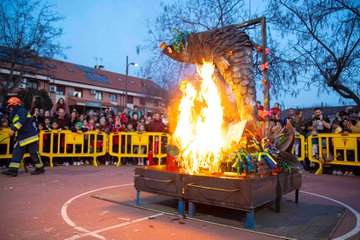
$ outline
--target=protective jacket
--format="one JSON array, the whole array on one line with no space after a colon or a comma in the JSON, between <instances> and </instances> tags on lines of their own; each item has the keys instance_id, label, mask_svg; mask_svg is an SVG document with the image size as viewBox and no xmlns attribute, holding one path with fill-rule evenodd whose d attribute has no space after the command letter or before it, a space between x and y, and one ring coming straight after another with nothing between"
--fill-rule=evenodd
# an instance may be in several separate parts
<instances>
[{"instance_id":1,"label":"protective jacket","mask_svg":"<svg viewBox=\"0 0 360 240\"><path fill-rule=\"evenodd\" d=\"M11 129L17 133L17 139L19 142L20 146L24 146L28 144L39 140L37 130L34 124L33 125L32 117L30 114L24 107L20 106L15 106L13 112L13 117L10 126Z\"/></svg>"}]
</instances>

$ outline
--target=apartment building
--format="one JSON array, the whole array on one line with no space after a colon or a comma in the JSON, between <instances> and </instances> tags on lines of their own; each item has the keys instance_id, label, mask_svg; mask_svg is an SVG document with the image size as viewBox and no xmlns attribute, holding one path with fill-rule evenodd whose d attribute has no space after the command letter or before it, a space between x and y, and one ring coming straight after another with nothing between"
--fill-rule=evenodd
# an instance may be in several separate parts
<instances>
[{"instance_id":1,"label":"apartment building","mask_svg":"<svg viewBox=\"0 0 360 240\"><path fill-rule=\"evenodd\" d=\"M80 112L84 112L90 109L98 109L112 107L116 110L122 110L125 106L130 108L137 107L138 109L150 112L163 112L165 108L164 100L165 96L165 91L154 82L148 79L144 79L131 76L127 76L127 84L126 81L126 75L105 70L102 66L91 67L52 59L48 60L41 59L41 61L26 61L25 64L27 71L15 71L14 74L18 80L14 90L7 95L15 95L21 90L27 88L33 88L39 90L43 89L47 91L54 104L60 98L64 98L70 109L75 109ZM10 74L10 63L5 54L1 54L5 49L0 47L0 74ZM18 65L19 69L22 65Z\"/></svg>"}]
</instances>

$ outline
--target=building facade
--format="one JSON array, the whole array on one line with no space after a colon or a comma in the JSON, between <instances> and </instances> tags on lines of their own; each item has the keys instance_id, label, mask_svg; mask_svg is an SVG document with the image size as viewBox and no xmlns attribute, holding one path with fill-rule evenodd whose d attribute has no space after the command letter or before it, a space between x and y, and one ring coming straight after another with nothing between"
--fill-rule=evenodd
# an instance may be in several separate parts
<instances>
[{"instance_id":1,"label":"building facade","mask_svg":"<svg viewBox=\"0 0 360 240\"><path fill-rule=\"evenodd\" d=\"M59 98L64 98L69 107L83 113L91 109L99 109L111 107L116 111L121 111L124 107L132 108L136 107L140 110L147 112L165 112L165 106L164 102L165 92L162 88L152 81L148 79L144 79L107 71L102 67L90 67L63 61L43 59L40 61L26 63L27 71L21 71L16 70L13 72L15 88L10 92L7 93L7 97L16 95L20 91L27 88L32 88L38 90L44 89L49 95L54 105ZM4 76L11 74L11 63L4 58L0 56L0 74ZM18 65L17 69L21 69L23 65Z\"/></svg>"}]
</instances>

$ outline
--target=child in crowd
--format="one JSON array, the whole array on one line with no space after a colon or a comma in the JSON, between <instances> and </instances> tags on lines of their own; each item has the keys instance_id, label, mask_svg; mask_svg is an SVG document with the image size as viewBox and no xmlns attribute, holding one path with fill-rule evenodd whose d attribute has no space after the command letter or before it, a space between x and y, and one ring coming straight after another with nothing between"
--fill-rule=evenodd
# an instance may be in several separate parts
<instances>
[{"instance_id":1,"label":"child in crowd","mask_svg":"<svg viewBox=\"0 0 360 240\"><path fill-rule=\"evenodd\" d=\"M120 149L119 147L122 141L121 140L121 135L115 134L114 135L112 141L113 139L112 149L114 153L119 153ZM114 133L124 132L125 130L121 124L120 117L116 116L115 118L115 122L114 126L111 130L112 133ZM116 165L117 163L117 161L115 159L115 157L112 157L110 163Z\"/></svg>"},{"instance_id":2,"label":"child in crowd","mask_svg":"<svg viewBox=\"0 0 360 240\"><path fill-rule=\"evenodd\" d=\"M111 126L108 123L105 117L101 117L100 120L100 127L101 131L106 133L109 134L111 130Z\"/></svg>"},{"instance_id":3,"label":"child in crowd","mask_svg":"<svg viewBox=\"0 0 360 240\"><path fill-rule=\"evenodd\" d=\"M140 133L144 133L145 131L145 125L143 124L139 124L138 127L137 132ZM138 165L143 166L144 164L144 157L139 157L138 160ZM142 146L138 146L140 147L140 151L142 151L139 153L144 154L146 151L146 146L144 145L140 145ZM138 149L137 150L138 152Z\"/></svg>"},{"instance_id":4,"label":"child in crowd","mask_svg":"<svg viewBox=\"0 0 360 240\"><path fill-rule=\"evenodd\" d=\"M42 150L47 153L51 152L50 151L50 140L49 142L50 134L48 133L43 133L43 140L42 145L43 143L43 148ZM39 136L41 131L49 131L50 129L46 127L45 123L41 122L38 125L38 130ZM45 166L49 166L49 158L45 156L40 157L45 165Z\"/></svg>"},{"instance_id":5,"label":"child in crowd","mask_svg":"<svg viewBox=\"0 0 360 240\"><path fill-rule=\"evenodd\" d=\"M88 130L91 131L95 130L95 122L94 118L89 118L87 126Z\"/></svg>"},{"instance_id":6,"label":"child in crowd","mask_svg":"<svg viewBox=\"0 0 360 240\"><path fill-rule=\"evenodd\" d=\"M340 128L339 121L336 119L335 118L332 122L332 132L335 133L341 133L343 132L341 126Z\"/></svg>"},{"instance_id":7,"label":"child in crowd","mask_svg":"<svg viewBox=\"0 0 360 240\"><path fill-rule=\"evenodd\" d=\"M132 123L130 122L129 122L126 127L125 131L128 132L135 132L135 130ZM126 149L127 147L127 152L130 153L131 151L131 136L129 136L131 135L127 136L127 144ZM132 165L133 159L132 157L128 157L126 158L125 159L125 164L128 166Z\"/></svg>"},{"instance_id":8,"label":"child in crowd","mask_svg":"<svg viewBox=\"0 0 360 240\"><path fill-rule=\"evenodd\" d=\"M5 128L9 128L8 120L5 118L4 117L1 121L1 124L0 128L3 128L1 129Z\"/></svg>"},{"instance_id":9,"label":"child in crowd","mask_svg":"<svg viewBox=\"0 0 360 240\"><path fill-rule=\"evenodd\" d=\"M95 145L94 147L96 151L95 152L97 153L102 152L103 144L103 135L99 134L97 136L96 143L94 140ZM96 123L94 129L97 132L101 132L101 125L98 123ZM100 161L100 160L104 161L104 160L99 158L98 160ZM98 163L99 165L99 162Z\"/></svg>"},{"instance_id":10,"label":"child in crowd","mask_svg":"<svg viewBox=\"0 0 360 240\"><path fill-rule=\"evenodd\" d=\"M279 119L278 118L275 122L275 125L278 127L282 128L282 121Z\"/></svg>"},{"instance_id":11,"label":"child in crowd","mask_svg":"<svg viewBox=\"0 0 360 240\"><path fill-rule=\"evenodd\" d=\"M45 117L44 120L44 125L43 130L51 130L52 129L51 118L49 117Z\"/></svg>"},{"instance_id":12,"label":"child in crowd","mask_svg":"<svg viewBox=\"0 0 360 240\"><path fill-rule=\"evenodd\" d=\"M55 119L52 124L52 126L51 130L57 132L53 134L53 152L56 153L63 153L64 151L64 139L65 135L58 134L63 130L60 127L59 129L59 124L57 120ZM64 166L68 166L71 164L65 160L62 165Z\"/></svg>"},{"instance_id":13,"label":"child in crowd","mask_svg":"<svg viewBox=\"0 0 360 240\"><path fill-rule=\"evenodd\" d=\"M312 151L311 153L314 158L318 159L319 157L318 143L318 139L317 138L313 138L315 139L312 139ZM311 135L316 135L317 133L316 127L312 125L309 125L308 130L309 130L306 135L305 137L307 138ZM313 170L315 166L315 163L311 161L310 162L309 166L311 171L312 170Z\"/></svg>"},{"instance_id":14,"label":"child in crowd","mask_svg":"<svg viewBox=\"0 0 360 240\"><path fill-rule=\"evenodd\" d=\"M87 128L83 128L82 122L78 122L74 124L74 125L70 130L79 134L83 134L82 133L87 131L88 130ZM84 164L83 159L82 161L80 157L76 157L78 158L74 158L73 163L74 166L79 166ZM81 153L81 149L82 145L80 144L75 144L75 153Z\"/></svg>"},{"instance_id":15,"label":"child in crowd","mask_svg":"<svg viewBox=\"0 0 360 240\"><path fill-rule=\"evenodd\" d=\"M319 152L318 149L318 139L313 139L312 142L312 156L314 157L318 157ZM317 131L315 127L315 126L310 125L312 126L309 126L309 131L306 135L306 138L310 136L311 135L317 135Z\"/></svg>"},{"instance_id":16,"label":"child in crowd","mask_svg":"<svg viewBox=\"0 0 360 240\"><path fill-rule=\"evenodd\" d=\"M280 111L279 103L274 103L273 109L272 107L271 110L271 118L276 119L280 119L281 109Z\"/></svg>"},{"instance_id":17,"label":"child in crowd","mask_svg":"<svg viewBox=\"0 0 360 240\"><path fill-rule=\"evenodd\" d=\"M332 174L333 170L333 169L332 165L325 163L333 161L333 155L332 157L331 153L327 154L327 150L326 147L321 149L323 150L322 151L318 160L323 163L323 174Z\"/></svg>"}]
</instances>

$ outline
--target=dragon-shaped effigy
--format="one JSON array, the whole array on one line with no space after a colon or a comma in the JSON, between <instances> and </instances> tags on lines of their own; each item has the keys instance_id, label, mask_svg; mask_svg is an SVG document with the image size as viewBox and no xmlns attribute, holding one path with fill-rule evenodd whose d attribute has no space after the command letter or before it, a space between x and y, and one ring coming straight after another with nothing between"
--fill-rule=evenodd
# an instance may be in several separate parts
<instances>
[{"instance_id":1,"label":"dragon-shaped effigy","mask_svg":"<svg viewBox=\"0 0 360 240\"><path fill-rule=\"evenodd\" d=\"M194 33L179 33L174 42L169 45L163 45L163 53L174 60L191 64L202 64L205 62L213 62L220 73L232 90L239 113L240 119L250 121L254 119L254 108L256 96L255 87L255 83L253 75L253 50L254 46L250 40L249 36L232 24L231 26L221 28L210 31Z\"/></svg>"},{"instance_id":2,"label":"dragon-shaped effigy","mask_svg":"<svg viewBox=\"0 0 360 240\"><path fill-rule=\"evenodd\" d=\"M299 172L305 172L297 157L290 153L295 139L295 131L289 122L282 128L268 129L266 124L260 125L255 122L254 105L256 97L255 84L253 73L253 55L254 45L247 34L234 25L225 27L216 29L209 31L195 33L177 32L174 42L168 45L164 43L160 44L164 54L177 61L182 62L201 65L205 62L211 62L215 65L222 77L230 87L233 93L239 114L240 120L246 120L250 123L247 127L246 133L248 141L248 147L235 152L230 156L235 156L234 160L229 158L227 162L231 162L232 169L236 168L241 169L240 162L248 166L251 162L256 163L263 161L270 165L272 170L281 167L283 171L293 171L290 169L295 169Z\"/></svg>"}]
</instances>

